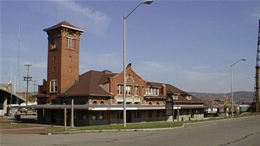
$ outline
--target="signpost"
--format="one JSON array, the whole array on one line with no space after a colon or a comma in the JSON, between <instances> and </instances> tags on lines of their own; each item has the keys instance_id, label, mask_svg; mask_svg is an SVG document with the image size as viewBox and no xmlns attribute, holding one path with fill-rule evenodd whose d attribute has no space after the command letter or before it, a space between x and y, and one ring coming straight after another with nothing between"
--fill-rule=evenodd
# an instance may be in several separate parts
<instances>
[{"instance_id":1,"label":"signpost","mask_svg":"<svg viewBox=\"0 0 260 146\"><path fill-rule=\"evenodd\" d=\"M172 96L167 96L166 99L166 108L165 106L166 112L166 116L173 116L174 113L173 108L173 100Z\"/></svg>"}]
</instances>

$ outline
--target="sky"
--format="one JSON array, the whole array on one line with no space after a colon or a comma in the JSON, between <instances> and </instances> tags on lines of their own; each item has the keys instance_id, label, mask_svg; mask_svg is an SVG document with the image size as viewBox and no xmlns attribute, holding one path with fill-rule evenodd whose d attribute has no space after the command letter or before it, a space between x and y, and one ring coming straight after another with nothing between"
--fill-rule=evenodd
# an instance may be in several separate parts
<instances>
[{"instance_id":1,"label":"sky","mask_svg":"<svg viewBox=\"0 0 260 146\"><path fill-rule=\"evenodd\" d=\"M155 82L168 83L188 92L223 93L229 93L231 89L230 65L243 58L247 61L240 61L232 67L233 75L233 91L254 91L258 33L260 13L260 1L250 1L246 0L232 1L177 0L155 0L149 5L141 4L127 19L127 64L131 63L134 71L145 80ZM30 82L29 90L33 91L36 86L32 84L42 85L43 79L47 79L47 34L43 30L62 21L66 21L77 27L85 30L80 39L80 75L90 70L109 70L116 73L123 71L123 17L130 13L143 0L106 0L90 1L86 0L52 1L28 0L14 1L1 0L1 37L0 42L1 46L0 57L1 70L0 83L7 83L12 79L16 91L25 91L26 83L23 78L27 75L27 68L24 64L31 64L29 74L35 82Z\"/></svg>"}]
</instances>

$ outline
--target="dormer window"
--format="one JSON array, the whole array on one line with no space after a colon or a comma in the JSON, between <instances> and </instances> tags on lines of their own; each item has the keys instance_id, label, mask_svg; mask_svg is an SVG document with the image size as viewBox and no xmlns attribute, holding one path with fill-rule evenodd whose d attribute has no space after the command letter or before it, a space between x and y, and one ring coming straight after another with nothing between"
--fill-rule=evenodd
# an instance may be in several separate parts
<instances>
[{"instance_id":1,"label":"dormer window","mask_svg":"<svg viewBox=\"0 0 260 146\"><path fill-rule=\"evenodd\" d=\"M146 87L146 95L159 95L159 88L151 87Z\"/></svg>"},{"instance_id":2,"label":"dormer window","mask_svg":"<svg viewBox=\"0 0 260 146\"><path fill-rule=\"evenodd\" d=\"M192 96L188 95L186 97L187 100L192 100Z\"/></svg>"},{"instance_id":3,"label":"dormer window","mask_svg":"<svg viewBox=\"0 0 260 146\"><path fill-rule=\"evenodd\" d=\"M178 100L178 95L172 95L173 100Z\"/></svg>"}]
</instances>

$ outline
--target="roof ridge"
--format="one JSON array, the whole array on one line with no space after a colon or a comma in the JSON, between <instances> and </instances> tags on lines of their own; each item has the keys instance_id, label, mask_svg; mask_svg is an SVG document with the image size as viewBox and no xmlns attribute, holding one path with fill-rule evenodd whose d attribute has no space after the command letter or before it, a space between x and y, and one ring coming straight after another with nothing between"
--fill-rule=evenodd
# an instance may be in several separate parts
<instances>
[{"instance_id":1,"label":"roof ridge","mask_svg":"<svg viewBox=\"0 0 260 146\"><path fill-rule=\"evenodd\" d=\"M75 30L82 32L84 32L86 31L75 26L64 20L64 21L61 22L57 24L47 28L43 29L43 31L47 31L62 27L63 27Z\"/></svg>"}]
</instances>

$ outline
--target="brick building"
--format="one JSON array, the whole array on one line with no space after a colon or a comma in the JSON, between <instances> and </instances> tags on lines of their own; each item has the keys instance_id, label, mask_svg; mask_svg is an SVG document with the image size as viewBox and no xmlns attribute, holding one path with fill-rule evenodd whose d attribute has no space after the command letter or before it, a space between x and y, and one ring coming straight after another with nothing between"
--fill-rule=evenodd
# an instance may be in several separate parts
<instances>
[{"instance_id":1,"label":"brick building","mask_svg":"<svg viewBox=\"0 0 260 146\"><path fill-rule=\"evenodd\" d=\"M123 72L118 73L114 73L108 70L100 71L91 70L83 74L79 75L79 63L80 35L85 31L72 25L64 21L44 30L48 35L48 63L47 80L43 80L43 85L39 86L38 95L36 95L38 104L31 107L37 108L38 121L41 123L54 124L63 124L64 120L64 108L66 107L68 111L74 112L67 112L67 117L71 118L75 121L75 125L93 125L102 124L123 123ZM133 70L130 63L126 69L126 111L127 122L160 121L169 121L173 119L184 120L195 118L203 118L204 102L177 88L170 84L145 81ZM174 101L173 105L174 117L166 114L166 97L171 97ZM72 100L74 102L72 108L71 104ZM69 119L67 123L71 123Z\"/></svg>"}]
</instances>

